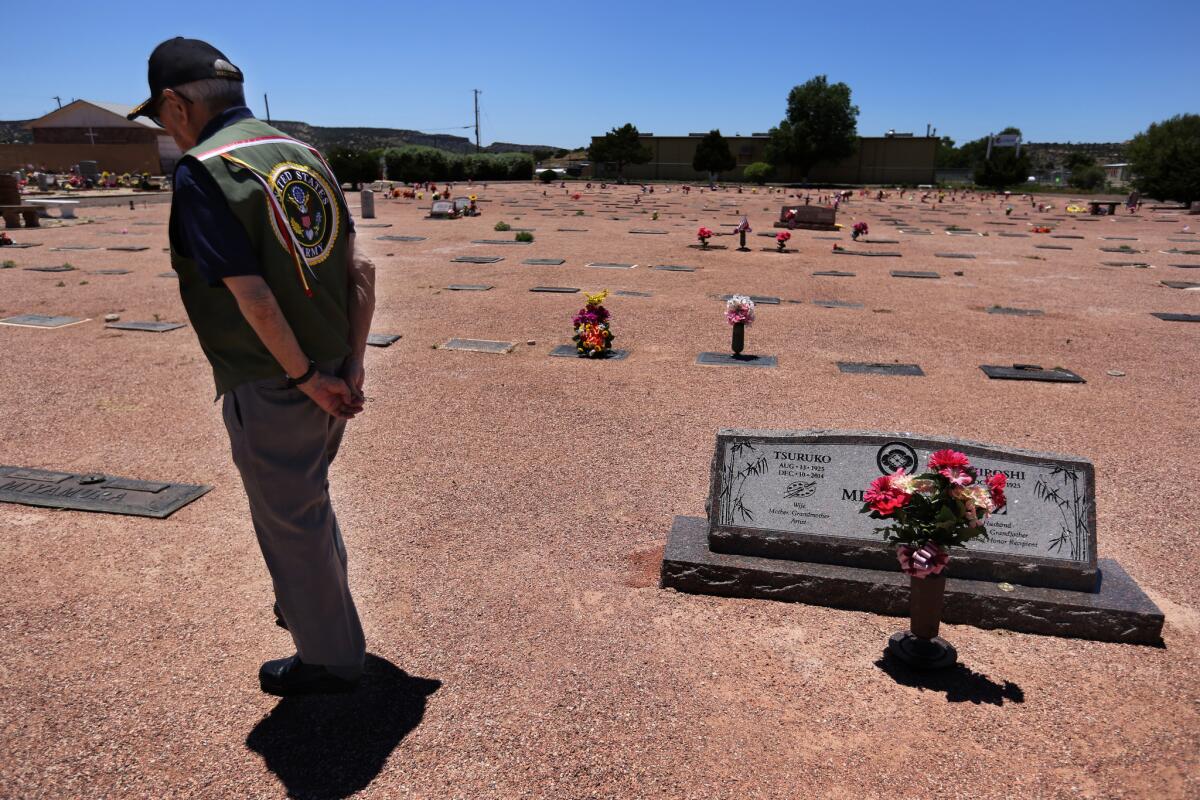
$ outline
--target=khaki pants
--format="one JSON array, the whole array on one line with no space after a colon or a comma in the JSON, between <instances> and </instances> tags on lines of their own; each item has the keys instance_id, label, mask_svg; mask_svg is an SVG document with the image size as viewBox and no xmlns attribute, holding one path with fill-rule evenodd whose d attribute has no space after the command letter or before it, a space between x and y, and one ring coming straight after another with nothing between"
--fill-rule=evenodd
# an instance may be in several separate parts
<instances>
[{"instance_id":1,"label":"khaki pants","mask_svg":"<svg viewBox=\"0 0 1200 800\"><path fill-rule=\"evenodd\" d=\"M365 639L348 584L346 551L328 492L328 469L338 450L346 423L327 414L298 389L288 389L283 377L244 383L223 396L223 417L231 442L233 459L243 481L257 538L273 583L275 595L302 662L326 666L341 677L354 678L361 673L365 655ZM322 365L322 372L334 373L339 364Z\"/></svg>"}]
</instances>

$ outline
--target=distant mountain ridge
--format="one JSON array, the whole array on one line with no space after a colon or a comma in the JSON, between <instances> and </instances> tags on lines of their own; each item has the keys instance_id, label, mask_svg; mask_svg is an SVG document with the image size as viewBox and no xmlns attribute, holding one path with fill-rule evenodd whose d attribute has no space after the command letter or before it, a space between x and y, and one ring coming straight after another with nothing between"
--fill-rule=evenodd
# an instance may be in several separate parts
<instances>
[{"instance_id":1,"label":"distant mountain ridge","mask_svg":"<svg viewBox=\"0 0 1200 800\"><path fill-rule=\"evenodd\" d=\"M271 125L322 150L339 146L360 149L371 149L412 145L428 146L456 153L465 154L476 152L474 142L467 137L441 133L426 133L414 130L366 127L335 127L317 126L298 121L272 120ZM550 145L522 144L495 142L481 148L481 152L489 153L546 151L552 153L564 149Z\"/></svg>"},{"instance_id":2,"label":"distant mountain ridge","mask_svg":"<svg viewBox=\"0 0 1200 800\"><path fill-rule=\"evenodd\" d=\"M322 150L340 146L362 149L371 149L402 146L406 144L428 146L462 154L476 152L473 140L463 136L438 133L426 133L414 130L366 127L331 127L311 125L301 121L272 120L271 124L283 131ZM31 131L24 127L30 120L0 121L0 143L28 144L33 142ZM495 142L480 149L487 153L520 152L544 152L553 153L565 149L550 145L523 144Z\"/></svg>"}]
</instances>

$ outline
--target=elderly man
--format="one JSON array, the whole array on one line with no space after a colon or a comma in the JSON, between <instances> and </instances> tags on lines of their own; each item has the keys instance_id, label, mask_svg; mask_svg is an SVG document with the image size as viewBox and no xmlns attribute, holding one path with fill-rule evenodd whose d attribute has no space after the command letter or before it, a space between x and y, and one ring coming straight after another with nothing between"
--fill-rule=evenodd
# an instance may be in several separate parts
<instances>
[{"instance_id":1,"label":"elderly man","mask_svg":"<svg viewBox=\"0 0 1200 800\"><path fill-rule=\"evenodd\" d=\"M273 582L277 623L291 632L297 655L265 663L259 672L262 690L277 695L352 691L360 676L365 656L365 640L348 584L345 547L329 496L327 476L347 422L363 409L364 351L374 307L374 266L355 252L353 226L337 180L318 151L255 119L244 103L242 72L209 43L180 37L161 43L149 58L150 97L129 115L146 115L166 129L185 154L176 167L170 225L171 258L187 313L212 368L236 465L242 477L257 538Z\"/></svg>"}]
</instances>

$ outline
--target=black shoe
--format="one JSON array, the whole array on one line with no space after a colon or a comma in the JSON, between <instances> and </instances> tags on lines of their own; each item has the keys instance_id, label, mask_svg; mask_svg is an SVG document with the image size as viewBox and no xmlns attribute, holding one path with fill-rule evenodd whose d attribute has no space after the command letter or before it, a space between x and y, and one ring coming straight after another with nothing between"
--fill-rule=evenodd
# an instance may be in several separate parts
<instances>
[{"instance_id":1,"label":"black shoe","mask_svg":"<svg viewBox=\"0 0 1200 800\"><path fill-rule=\"evenodd\" d=\"M279 696L286 696L306 694L324 694L353 692L359 681L341 678L331 673L322 666L305 664L296 656L265 662L259 672L260 686L263 692Z\"/></svg>"},{"instance_id":2,"label":"black shoe","mask_svg":"<svg viewBox=\"0 0 1200 800\"><path fill-rule=\"evenodd\" d=\"M273 603L273 610L275 617L275 624L279 627L285 630L288 630L288 626L282 615L278 602Z\"/></svg>"}]
</instances>

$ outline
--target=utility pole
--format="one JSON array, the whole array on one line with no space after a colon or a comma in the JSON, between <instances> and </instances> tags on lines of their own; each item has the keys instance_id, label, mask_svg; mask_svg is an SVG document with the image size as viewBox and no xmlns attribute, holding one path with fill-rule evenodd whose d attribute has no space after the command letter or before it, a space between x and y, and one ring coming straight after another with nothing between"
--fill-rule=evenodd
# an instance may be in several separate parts
<instances>
[{"instance_id":1,"label":"utility pole","mask_svg":"<svg viewBox=\"0 0 1200 800\"><path fill-rule=\"evenodd\" d=\"M474 95L475 135L476 152L479 153L481 148L480 143L479 112L479 107L478 98L481 92L477 88L472 91Z\"/></svg>"},{"instance_id":2,"label":"utility pole","mask_svg":"<svg viewBox=\"0 0 1200 800\"><path fill-rule=\"evenodd\" d=\"M53 96L53 98L51 98L56 100L57 106L60 110L62 106L62 105L60 96Z\"/></svg>"},{"instance_id":3,"label":"utility pole","mask_svg":"<svg viewBox=\"0 0 1200 800\"><path fill-rule=\"evenodd\" d=\"M264 93L264 102L266 113L266 120L269 125L271 119L268 96L267 93Z\"/></svg>"}]
</instances>

